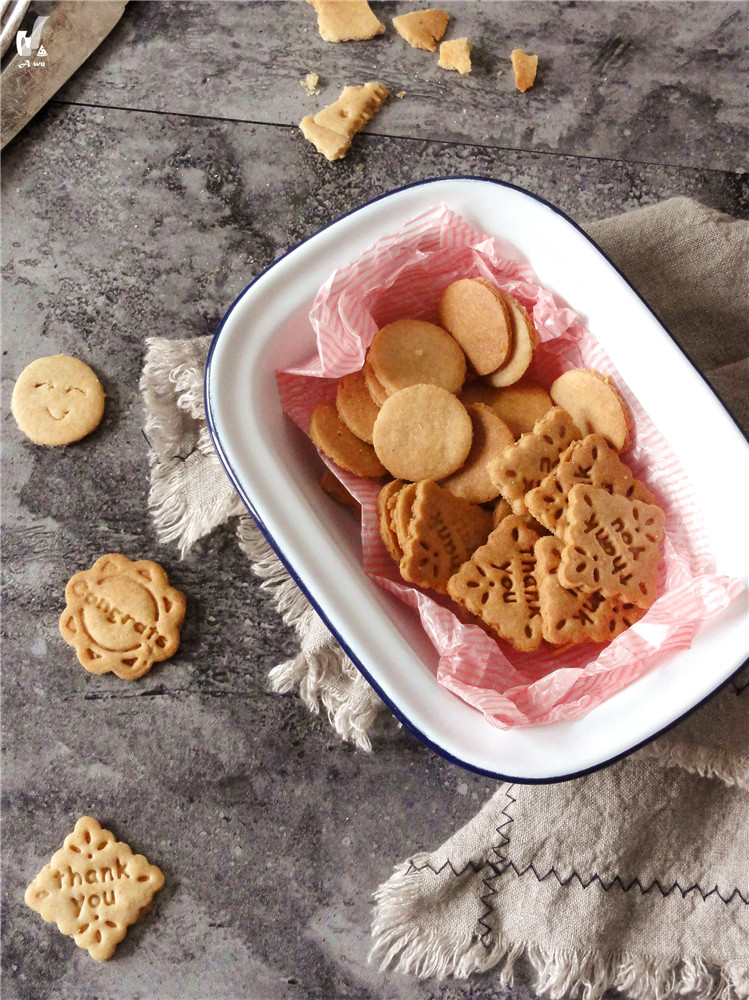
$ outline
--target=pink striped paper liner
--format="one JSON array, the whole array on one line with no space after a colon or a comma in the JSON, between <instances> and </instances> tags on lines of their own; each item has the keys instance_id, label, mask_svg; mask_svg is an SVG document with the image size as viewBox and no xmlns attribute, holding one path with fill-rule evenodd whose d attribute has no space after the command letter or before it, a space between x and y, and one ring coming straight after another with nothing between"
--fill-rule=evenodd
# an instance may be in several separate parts
<instances>
[{"instance_id":1,"label":"pink striped paper liner","mask_svg":"<svg viewBox=\"0 0 749 1000\"><path fill-rule=\"evenodd\" d=\"M654 494L666 514L660 597L641 621L606 646L587 644L558 651L546 646L531 653L520 653L476 627L462 624L444 597L405 584L380 538L376 504L382 482L360 479L322 458L362 505L363 570L380 585L414 609L439 655L438 682L483 713L489 722L503 728L545 724L579 717L689 645L698 626L723 610L744 589L738 581L710 573L711 555L704 523L687 476L668 445L604 351L573 310L558 303L552 293L540 286L531 268L498 256L493 239L473 228L443 204L407 222L401 231L380 239L351 264L334 272L316 296L309 315L317 350L305 365L276 373L283 411L307 434L312 411L321 397L334 398L336 379L362 367L368 346L379 327L400 317L437 321L437 304L442 290L457 278L482 276L513 294L530 312L541 339L527 376L548 387L564 370L589 367L611 377L630 408L633 434L623 459Z\"/></svg>"}]
</instances>

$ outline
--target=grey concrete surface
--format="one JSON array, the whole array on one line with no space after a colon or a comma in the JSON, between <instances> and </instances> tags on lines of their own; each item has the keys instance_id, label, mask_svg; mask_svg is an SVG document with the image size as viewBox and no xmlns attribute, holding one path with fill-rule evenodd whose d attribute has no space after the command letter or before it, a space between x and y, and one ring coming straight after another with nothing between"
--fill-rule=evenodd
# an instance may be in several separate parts
<instances>
[{"instance_id":1,"label":"grey concrete surface","mask_svg":"<svg viewBox=\"0 0 749 1000\"><path fill-rule=\"evenodd\" d=\"M175 547L157 543L147 510L148 459L138 385L146 336L185 337L212 333L239 290L285 250L343 213L401 184L426 177L471 174L508 180L552 201L582 224L682 193L738 217L749 218L746 164L746 4L455 3L455 32L476 38L477 72L469 78L440 76L429 54L412 52L390 33L370 45L327 46L317 37L313 10L303 3L156 3L131 3L119 27L59 94L4 151L2 159L2 996L9 998L332 1000L497 998L531 1000L536 994L523 972L514 988L499 987L491 973L466 983L415 980L368 965L372 892L412 852L436 847L474 814L493 789L492 782L448 763L385 720L368 756L339 741L324 717L310 715L296 696L268 693L266 672L296 651L294 639L252 577L228 527L217 530L181 560ZM66 580L108 550L158 560L188 599L180 652L135 684L85 673L57 631ZM87 812L164 870L167 882L150 917L131 929L111 961L100 965L23 905L24 888ZM108 393L104 422L94 434L67 450L38 448L20 434L9 411L11 387L27 362L53 352L80 355L93 366ZM357 139L345 161L328 165L303 138L294 123L353 81L385 76L394 89L406 89ZM705 371L734 411L746 414L745 365L705 353ZM538 86L523 99L509 86L507 53L517 42L542 54ZM319 97L307 97L298 80L314 68L323 78ZM414 5L375 4L386 17Z\"/></svg>"}]
</instances>

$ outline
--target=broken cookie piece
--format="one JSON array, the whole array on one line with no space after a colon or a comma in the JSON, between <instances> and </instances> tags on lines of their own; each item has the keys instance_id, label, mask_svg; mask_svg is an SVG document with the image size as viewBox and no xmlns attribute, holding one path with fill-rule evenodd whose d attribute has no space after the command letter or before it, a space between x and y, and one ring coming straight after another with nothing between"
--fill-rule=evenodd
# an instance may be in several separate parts
<instances>
[{"instance_id":1,"label":"broken cookie piece","mask_svg":"<svg viewBox=\"0 0 749 1000\"><path fill-rule=\"evenodd\" d=\"M429 9L420 11L413 11L393 18L393 24L398 34L408 42L412 47L433 52L436 51L437 42L441 40L445 32L449 19L449 14L442 10L436 9Z\"/></svg>"},{"instance_id":2,"label":"broken cookie piece","mask_svg":"<svg viewBox=\"0 0 749 1000\"><path fill-rule=\"evenodd\" d=\"M306 116L300 123L300 128L307 139L330 161L342 158L349 149L354 136L380 109L390 94L386 87L378 82L369 82L360 86L346 86L336 101L313 116Z\"/></svg>"},{"instance_id":3,"label":"broken cookie piece","mask_svg":"<svg viewBox=\"0 0 749 1000\"><path fill-rule=\"evenodd\" d=\"M338 42L369 39L385 32L385 26L372 11L367 0L307 0L315 9L317 13L319 33L325 41Z\"/></svg>"},{"instance_id":4,"label":"broken cookie piece","mask_svg":"<svg viewBox=\"0 0 749 1000\"><path fill-rule=\"evenodd\" d=\"M524 92L533 86L535 79L537 69L538 59L538 55L530 55L519 49L514 49L511 53L511 59L514 72L517 89Z\"/></svg>"},{"instance_id":5,"label":"broken cookie piece","mask_svg":"<svg viewBox=\"0 0 749 1000\"><path fill-rule=\"evenodd\" d=\"M472 45L468 38L463 37L442 42L440 47L438 64L441 68L458 71L462 76L471 72L471 61L470 56Z\"/></svg>"}]
</instances>

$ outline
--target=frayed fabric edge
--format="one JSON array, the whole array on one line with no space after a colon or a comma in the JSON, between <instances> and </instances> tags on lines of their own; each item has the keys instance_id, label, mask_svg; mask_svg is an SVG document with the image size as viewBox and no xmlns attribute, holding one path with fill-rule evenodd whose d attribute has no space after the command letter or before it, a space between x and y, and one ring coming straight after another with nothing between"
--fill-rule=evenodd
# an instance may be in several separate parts
<instances>
[{"instance_id":1,"label":"frayed fabric edge","mask_svg":"<svg viewBox=\"0 0 749 1000\"><path fill-rule=\"evenodd\" d=\"M728 785L735 786L749 791L749 760L739 757L719 748L672 740L668 737L662 737L638 751L640 757L655 759L662 766L676 766L703 777L716 778Z\"/></svg>"},{"instance_id":2,"label":"frayed fabric edge","mask_svg":"<svg viewBox=\"0 0 749 1000\"><path fill-rule=\"evenodd\" d=\"M666 958L624 951L608 955L585 949L553 949L530 943L497 938L487 941L487 934L466 931L457 935L454 928L438 932L428 921L413 919L419 900L419 884L413 877L413 868L429 862L429 854L420 854L397 867L393 875L375 893L375 913L372 926L373 945L369 955L369 962L379 962L379 968L423 979L427 978L463 980L495 969L500 987L513 987L517 967L521 964L532 973L533 987L540 997L558 1000L569 996L589 1000L601 1000L608 991L624 991L634 1000L674 1000L681 997L698 997L702 1000L749 1000L749 963L733 961L717 967L697 958Z\"/></svg>"}]
</instances>

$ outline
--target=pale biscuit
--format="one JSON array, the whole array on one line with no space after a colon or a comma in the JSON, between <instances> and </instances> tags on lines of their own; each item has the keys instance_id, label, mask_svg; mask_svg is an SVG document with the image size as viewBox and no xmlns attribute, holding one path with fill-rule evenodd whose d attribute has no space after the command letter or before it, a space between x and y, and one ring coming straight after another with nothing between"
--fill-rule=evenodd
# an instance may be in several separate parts
<instances>
[{"instance_id":1,"label":"pale biscuit","mask_svg":"<svg viewBox=\"0 0 749 1000\"><path fill-rule=\"evenodd\" d=\"M503 290L499 289L508 307L512 329L512 348L508 358L497 370L486 375L486 380L491 384L498 387L508 386L520 380L529 367L540 338L529 314L516 298Z\"/></svg>"},{"instance_id":2,"label":"pale biscuit","mask_svg":"<svg viewBox=\"0 0 749 1000\"><path fill-rule=\"evenodd\" d=\"M509 309L500 291L482 278L456 280L444 289L439 302L440 323L455 339L463 350L474 371L480 376L494 371L504 364L509 355L513 336Z\"/></svg>"},{"instance_id":3,"label":"pale biscuit","mask_svg":"<svg viewBox=\"0 0 749 1000\"><path fill-rule=\"evenodd\" d=\"M440 46L438 64L442 68L456 71L462 75L470 74L472 68L470 55L472 48L472 43L465 37L442 42Z\"/></svg>"},{"instance_id":4,"label":"pale biscuit","mask_svg":"<svg viewBox=\"0 0 749 1000\"><path fill-rule=\"evenodd\" d=\"M452 393L457 393L464 383L466 372L465 355L456 340L443 328L425 321L405 319L393 322L378 330L373 339L367 356L367 360L374 374L389 395L408 386L419 384L431 384L440 386Z\"/></svg>"},{"instance_id":5,"label":"pale biscuit","mask_svg":"<svg viewBox=\"0 0 749 1000\"><path fill-rule=\"evenodd\" d=\"M610 493L620 495L646 503L654 503L655 499L648 489L639 481L634 478L630 470L620 459L617 453L601 434L591 434L578 441L573 442L562 455L558 464L539 486L526 494L525 500L529 511L548 529L559 537L563 537L567 525L566 513L569 491L575 485L594 485L604 488Z\"/></svg>"},{"instance_id":6,"label":"pale biscuit","mask_svg":"<svg viewBox=\"0 0 749 1000\"><path fill-rule=\"evenodd\" d=\"M324 40L331 42L339 42L361 40L367 40L385 32L385 26L372 11L367 0L306 0L316 9L319 33Z\"/></svg>"},{"instance_id":7,"label":"pale biscuit","mask_svg":"<svg viewBox=\"0 0 749 1000\"><path fill-rule=\"evenodd\" d=\"M359 502L331 470L326 467L321 476L319 482L322 489L334 500L344 506L353 511L357 516L361 514L361 506Z\"/></svg>"},{"instance_id":8,"label":"pale biscuit","mask_svg":"<svg viewBox=\"0 0 749 1000\"><path fill-rule=\"evenodd\" d=\"M77 946L87 950L94 959L102 961L110 958L132 924L142 919L152 909L154 896L164 885L163 872L141 855L134 855L127 844L117 841L114 835L90 817L81 817L64 843L26 889L25 903L42 916L45 921L56 924L63 934L73 937Z\"/></svg>"},{"instance_id":9,"label":"pale biscuit","mask_svg":"<svg viewBox=\"0 0 749 1000\"><path fill-rule=\"evenodd\" d=\"M394 17L393 24L398 34L408 42L412 47L433 52L436 50L437 44L443 37L449 20L449 14L439 9L427 9L418 11L414 11Z\"/></svg>"},{"instance_id":10,"label":"pale biscuit","mask_svg":"<svg viewBox=\"0 0 749 1000\"><path fill-rule=\"evenodd\" d=\"M489 535L486 544L476 549L471 557L448 582L447 589L450 596L469 611L477 615L500 636L520 651L531 651L538 648L542 640L542 626L534 549L538 536L517 516L509 515Z\"/></svg>"},{"instance_id":11,"label":"pale biscuit","mask_svg":"<svg viewBox=\"0 0 749 1000\"><path fill-rule=\"evenodd\" d=\"M371 444L374 423L379 411L379 406L373 399L368 387L363 371L358 371L342 377L337 384L336 405L340 417L353 434L362 440Z\"/></svg>"},{"instance_id":12,"label":"pale biscuit","mask_svg":"<svg viewBox=\"0 0 749 1000\"><path fill-rule=\"evenodd\" d=\"M374 426L374 448L379 461L392 476L413 481L424 479L440 480L453 473L463 464L470 450L473 433L471 419L466 409L456 396L440 386L429 384L407 386L390 396L381 408Z\"/></svg>"},{"instance_id":13,"label":"pale biscuit","mask_svg":"<svg viewBox=\"0 0 749 1000\"><path fill-rule=\"evenodd\" d=\"M460 497L473 503L485 503L495 499L500 491L489 471L490 463L501 454L505 447L513 443L513 436L506 424L494 412L488 405L477 403L466 407L472 422L473 436L470 451L464 463L459 470L441 481L440 485L456 496Z\"/></svg>"},{"instance_id":14,"label":"pale biscuit","mask_svg":"<svg viewBox=\"0 0 749 1000\"><path fill-rule=\"evenodd\" d=\"M532 430L537 420L550 410L554 404L545 388L531 380L521 380L504 388L486 386L495 393L489 405L505 422L512 432L515 439Z\"/></svg>"},{"instance_id":15,"label":"pale biscuit","mask_svg":"<svg viewBox=\"0 0 749 1000\"><path fill-rule=\"evenodd\" d=\"M387 88L380 82L369 82L363 85L345 87L338 99L313 116L309 115L302 119L299 126L306 139L314 144L318 151L331 161L342 158L350 147L354 136L380 109L390 94Z\"/></svg>"},{"instance_id":16,"label":"pale biscuit","mask_svg":"<svg viewBox=\"0 0 749 1000\"><path fill-rule=\"evenodd\" d=\"M407 533L402 543L403 554L399 564L402 577L408 582L446 594L448 580L472 554L477 547L486 541L492 526L491 514L482 508L451 494L432 481L426 480L415 484Z\"/></svg>"},{"instance_id":17,"label":"pale biscuit","mask_svg":"<svg viewBox=\"0 0 749 1000\"><path fill-rule=\"evenodd\" d=\"M535 81L538 61L538 56L525 53L522 49L516 49L511 52L511 60L515 77L515 81L517 89L524 92L532 87Z\"/></svg>"},{"instance_id":18,"label":"pale biscuit","mask_svg":"<svg viewBox=\"0 0 749 1000\"><path fill-rule=\"evenodd\" d=\"M552 536L544 536L535 543L536 577L538 584L543 638L554 646L590 642L600 643L612 640L644 615L644 610L633 604L625 604L617 597L604 597L600 592L588 593L576 589L566 588L559 582L558 569L561 561L562 545L559 539Z\"/></svg>"},{"instance_id":19,"label":"pale biscuit","mask_svg":"<svg viewBox=\"0 0 749 1000\"><path fill-rule=\"evenodd\" d=\"M581 437L580 432L567 412L562 407L554 407L537 421L532 431L522 435L515 443L504 449L501 456L490 464L489 471L503 495L510 503L515 514L526 516L529 512L524 498L530 490L538 486L557 464L561 455L571 442Z\"/></svg>"},{"instance_id":20,"label":"pale biscuit","mask_svg":"<svg viewBox=\"0 0 749 1000\"><path fill-rule=\"evenodd\" d=\"M629 441L631 421L628 409L610 377L589 369L573 369L564 373L555 380L550 389L550 395L555 404L565 407L584 434L595 433L602 434L616 451L624 450Z\"/></svg>"},{"instance_id":21,"label":"pale biscuit","mask_svg":"<svg viewBox=\"0 0 749 1000\"><path fill-rule=\"evenodd\" d=\"M626 602L648 609L656 599L665 519L663 512L658 506L611 494L601 487L577 485L570 490L567 514L567 524L558 575L563 586L590 592L599 591L605 596L619 597Z\"/></svg>"},{"instance_id":22,"label":"pale biscuit","mask_svg":"<svg viewBox=\"0 0 749 1000\"><path fill-rule=\"evenodd\" d=\"M335 403L324 398L315 408L312 414L310 424L310 436L316 447L339 466L356 475L367 478L377 478L383 475L386 470L378 459L373 446L355 436L343 422L340 417Z\"/></svg>"},{"instance_id":23,"label":"pale biscuit","mask_svg":"<svg viewBox=\"0 0 749 1000\"><path fill-rule=\"evenodd\" d=\"M105 394L99 380L91 368L79 359L64 355L38 358L24 369L15 384L11 402L11 410L19 429L37 445L61 446L74 443L90 433L99 425L104 412Z\"/></svg>"},{"instance_id":24,"label":"pale biscuit","mask_svg":"<svg viewBox=\"0 0 749 1000\"><path fill-rule=\"evenodd\" d=\"M68 582L65 592L66 606L59 620L60 631L66 642L74 647L79 661L89 672L97 674L112 672L124 679L137 679L149 671L155 662L166 660L175 654L179 645L179 632L186 609L184 594L169 585L167 575L161 566L149 560L132 561L122 554L108 554L99 558L91 569L77 573Z\"/></svg>"}]
</instances>

